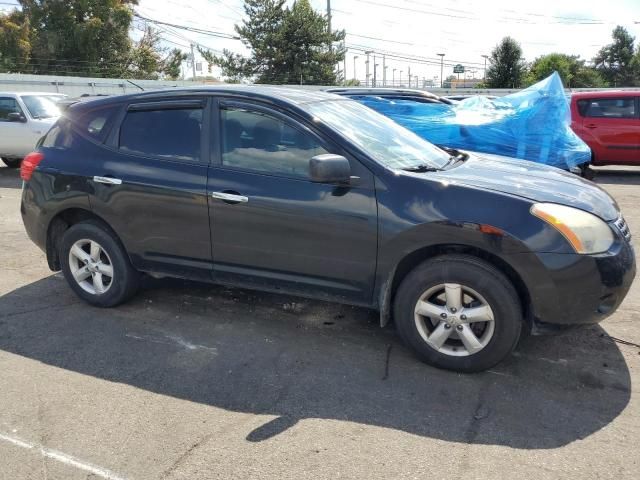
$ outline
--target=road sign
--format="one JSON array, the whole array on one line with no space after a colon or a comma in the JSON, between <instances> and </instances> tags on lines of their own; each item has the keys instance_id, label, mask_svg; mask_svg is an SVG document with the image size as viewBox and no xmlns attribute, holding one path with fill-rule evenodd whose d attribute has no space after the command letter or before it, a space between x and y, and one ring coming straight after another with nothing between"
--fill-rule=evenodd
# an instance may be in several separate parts
<instances>
[{"instance_id":1,"label":"road sign","mask_svg":"<svg viewBox=\"0 0 640 480\"><path fill-rule=\"evenodd\" d=\"M465 68L462 64L458 64L454 66L453 72L457 74L463 73L465 72Z\"/></svg>"}]
</instances>

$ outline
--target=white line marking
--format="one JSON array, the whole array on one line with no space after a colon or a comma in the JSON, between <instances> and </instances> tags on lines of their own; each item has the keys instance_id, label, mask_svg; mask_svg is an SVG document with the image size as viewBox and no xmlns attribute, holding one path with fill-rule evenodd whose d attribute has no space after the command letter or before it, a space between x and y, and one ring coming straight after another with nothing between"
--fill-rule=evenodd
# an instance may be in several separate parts
<instances>
[{"instance_id":1,"label":"white line marking","mask_svg":"<svg viewBox=\"0 0 640 480\"><path fill-rule=\"evenodd\" d=\"M25 449L38 451L43 457L50 458L59 462L93 474L108 480L127 480L107 469L102 468L80 460L72 456L56 450L50 449L40 445L35 444L31 444L19 438L0 433L0 439L14 445Z\"/></svg>"}]
</instances>

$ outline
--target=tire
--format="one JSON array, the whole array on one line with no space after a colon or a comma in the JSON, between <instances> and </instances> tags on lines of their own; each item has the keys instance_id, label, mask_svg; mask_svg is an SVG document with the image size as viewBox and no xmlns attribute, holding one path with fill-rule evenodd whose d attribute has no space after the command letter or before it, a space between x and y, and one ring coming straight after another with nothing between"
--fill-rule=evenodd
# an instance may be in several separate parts
<instances>
[{"instance_id":1,"label":"tire","mask_svg":"<svg viewBox=\"0 0 640 480\"><path fill-rule=\"evenodd\" d=\"M595 177L595 172L594 170L590 168L591 163L588 163L580 165L581 176L586 179L589 180L593 180Z\"/></svg>"},{"instance_id":2,"label":"tire","mask_svg":"<svg viewBox=\"0 0 640 480\"><path fill-rule=\"evenodd\" d=\"M518 343L523 325L522 307L517 292L507 277L490 264L472 256L462 255L447 255L425 261L407 275L398 288L394 302L394 320L399 334L405 343L425 362L435 367L462 372L479 372L492 367L509 355ZM468 317L480 320L472 323Z\"/></svg>"},{"instance_id":3,"label":"tire","mask_svg":"<svg viewBox=\"0 0 640 480\"><path fill-rule=\"evenodd\" d=\"M88 303L100 307L112 307L127 301L136 293L139 284L140 274L133 267L124 248L115 236L109 229L98 222L88 221L72 225L63 235L60 246L60 256L63 273L72 290L82 299Z\"/></svg>"},{"instance_id":4,"label":"tire","mask_svg":"<svg viewBox=\"0 0 640 480\"><path fill-rule=\"evenodd\" d=\"M14 168L12 169L18 168L20 167L22 159L18 158L4 158L3 156L2 160L8 168Z\"/></svg>"}]
</instances>

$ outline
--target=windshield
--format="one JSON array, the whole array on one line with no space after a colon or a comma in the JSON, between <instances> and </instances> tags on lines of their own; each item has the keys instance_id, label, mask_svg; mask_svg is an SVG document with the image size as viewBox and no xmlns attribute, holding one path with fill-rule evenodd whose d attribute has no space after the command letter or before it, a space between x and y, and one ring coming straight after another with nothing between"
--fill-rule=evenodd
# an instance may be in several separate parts
<instances>
[{"instance_id":1,"label":"windshield","mask_svg":"<svg viewBox=\"0 0 640 480\"><path fill-rule=\"evenodd\" d=\"M21 97L27 108L31 116L35 119L51 118L60 116L60 112L55 103L48 98L44 96L27 95Z\"/></svg>"},{"instance_id":2,"label":"windshield","mask_svg":"<svg viewBox=\"0 0 640 480\"><path fill-rule=\"evenodd\" d=\"M386 117L354 101L348 100L335 100L312 103L306 106L311 114L335 129L383 165L395 169L409 169L421 166L440 168L447 164L450 158L449 154Z\"/></svg>"}]
</instances>

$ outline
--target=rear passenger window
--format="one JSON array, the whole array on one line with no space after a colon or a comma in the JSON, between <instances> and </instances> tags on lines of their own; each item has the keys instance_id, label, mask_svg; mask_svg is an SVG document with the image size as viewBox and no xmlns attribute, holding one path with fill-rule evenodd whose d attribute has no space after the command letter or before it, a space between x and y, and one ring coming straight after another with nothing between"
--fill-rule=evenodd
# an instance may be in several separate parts
<instances>
[{"instance_id":1,"label":"rear passenger window","mask_svg":"<svg viewBox=\"0 0 640 480\"><path fill-rule=\"evenodd\" d=\"M132 111L128 112L120 128L119 148L124 151L143 155L163 158L196 161L200 160L201 133L203 116L201 108L183 108L179 109L167 109Z\"/></svg>"},{"instance_id":2,"label":"rear passenger window","mask_svg":"<svg viewBox=\"0 0 640 480\"><path fill-rule=\"evenodd\" d=\"M110 105L92 109L81 113L78 117L73 119L73 123L79 131L93 139L100 141L104 140L118 111L121 108L120 105Z\"/></svg>"},{"instance_id":3,"label":"rear passenger window","mask_svg":"<svg viewBox=\"0 0 640 480\"><path fill-rule=\"evenodd\" d=\"M635 98L608 98L606 99L597 99L589 100L587 107L583 106L584 116L598 118L635 118L636 114L635 107Z\"/></svg>"}]
</instances>

